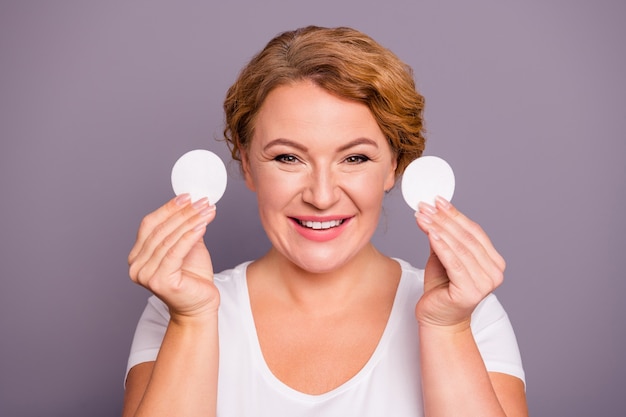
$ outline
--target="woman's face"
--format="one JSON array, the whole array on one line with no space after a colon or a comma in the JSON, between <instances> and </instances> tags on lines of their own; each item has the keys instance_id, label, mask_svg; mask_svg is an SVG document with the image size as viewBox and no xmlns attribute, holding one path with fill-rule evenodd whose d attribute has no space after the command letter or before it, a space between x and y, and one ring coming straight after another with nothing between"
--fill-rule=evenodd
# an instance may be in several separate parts
<instances>
[{"instance_id":1,"label":"woman's face","mask_svg":"<svg viewBox=\"0 0 626 417\"><path fill-rule=\"evenodd\" d=\"M295 84L277 87L268 95L255 120L254 135L243 157L244 174L248 187L257 193L261 221L274 248L291 262L310 272L324 272L331 271L347 263L367 245L377 226L385 190L389 190L394 184L395 157L386 139L366 105L336 97L310 82L304 81Z\"/></svg>"}]
</instances>

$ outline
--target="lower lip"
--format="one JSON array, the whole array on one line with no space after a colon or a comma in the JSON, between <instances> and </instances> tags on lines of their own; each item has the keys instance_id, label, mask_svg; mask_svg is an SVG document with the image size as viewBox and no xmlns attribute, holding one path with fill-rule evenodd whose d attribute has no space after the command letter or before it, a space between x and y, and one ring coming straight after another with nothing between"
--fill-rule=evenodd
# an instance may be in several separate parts
<instances>
[{"instance_id":1,"label":"lower lip","mask_svg":"<svg viewBox=\"0 0 626 417\"><path fill-rule=\"evenodd\" d=\"M327 229L320 229L318 230L302 226L298 221L292 219L293 224L294 224L297 231L300 235L309 240L319 242L324 242L332 240L338 237L344 230L348 223L349 223L350 219L345 219L341 225Z\"/></svg>"}]
</instances>

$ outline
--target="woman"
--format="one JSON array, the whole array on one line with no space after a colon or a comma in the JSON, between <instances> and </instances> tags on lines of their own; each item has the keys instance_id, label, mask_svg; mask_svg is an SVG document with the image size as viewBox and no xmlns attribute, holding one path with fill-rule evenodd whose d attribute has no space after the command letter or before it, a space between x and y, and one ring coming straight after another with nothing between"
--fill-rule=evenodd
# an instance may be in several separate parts
<instances>
[{"instance_id":1,"label":"woman","mask_svg":"<svg viewBox=\"0 0 626 417\"><path fill-rule=\"evenodd\" d=\"M522 369L516 342L506 315L491 292L502 282L505 263L481 228L440 197L435 206L421 204L416 215L418 227L427 234L432 250L424 271L378 252L370 241L378 223L383 199L410 161L423 152L423 99L415 90L411 70L392 53L361 33L351 29L309 27L276 36L244 69L228 93L224 106L226 115L225 135L235 159L239 160L247 186L257 195L260 219L272 245L266 256L215 275L202 237L217 211L206 199L192 202L187 194L179 196L144 218L129 257L131 279L154 292L137 328L129 361L124 416L347 416L527 416Z\"/></svg>"}]
</instances>

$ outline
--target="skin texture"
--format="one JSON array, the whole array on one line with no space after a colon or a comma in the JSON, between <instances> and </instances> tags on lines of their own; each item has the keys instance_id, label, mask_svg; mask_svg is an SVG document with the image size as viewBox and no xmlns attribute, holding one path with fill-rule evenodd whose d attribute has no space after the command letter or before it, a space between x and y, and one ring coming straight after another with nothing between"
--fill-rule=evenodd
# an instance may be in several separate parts
<instances>
[{"instance_id":1,"label":"skin texture","mask_svg":"<svg viewBox=\"0 0 626 417\"><path fill-rule=\"evenodd\" d=\"M308 80L275 88L266 98L255 121L255 132L249 147L242 154L243 171L248 187L257 194L260 218L273 247L269 252L248 267L248 283L251 305L263 355L272 372L284 383L304 393L319 394L334 389L355 375L374 351L388 319L400 275L399 264L376 250L369 241L377 226L385 191L394 186L396 158L367 106L333 96ZM201 237L215 216L215 208L206 201L192 203L182 195L146 217L140 226L137 241L129 256L131 279L154 292L170 306L171 318L157 362L138 365L129 372L123 416L146 415L215 416L218 350L217 343L217 312L220 297L212 281L213 274L210 257ZM477 304L502 282L505 264L484 231L447 201L439 198L435 206L421 204L416 215L417 225L428 237L432 250L425 269L425 293L415 308L419 332L425 416L527 416L523 383L510 375L487 373L470 330L470 316Z\"/></svg>"},{"instance_id":2,"label":"skin texture","mask_svg":"<svg viewBox=\"0 0 626 417\"><path fill-rule=\"evenodd\" d=\"M418 226L428 235L431 251L425 270L424 294L416 305L416 317L419 323L420 345L425 412L428 417L457 415L504 416L528 416L523 382L512 376L487 372L470 330L470 315L479 302L503 282L505 262L480 226L469 219L443 198L438 197L435 206L421 203L416 216Z\"/></svg>"},{"instance_id":3,"label":"skin texture","mask_svg":"<svg viewBox=\"0 0 626 417\"><path fill-rule=\"evenodd\" d=\"M275 250L294 264L309 272L321 273L337 269L345 264L367 245L377 226L385 190L393 187L395 165L394 156L384 136L366 106L334 97L312 83L303 82L294 86L280 86L270 93L261 109L255 128L255 135L244 159L244 172L248 187L257 193L261 221ZM324 242L324 232L318 231L319 239L314 241L315 232L303 235L307 231L292 219L302 219L312 221L343 221L340 232Z\"/></svg>"},{"instance_id":4,"label":"skin texture","mask_svg":"<svg viewBox=\"0 0 626 417\"><path fill-rule=\"evenodd\" d=\"M274 247L268 254L251 265L248 270L249 291L257 332L265 359L274 374L292 388L311 394L321 394L337 387L355 375L369 359L381 336L390 313L400 274L399 264L381 254L371 245L370 239L377 226L385 190L394 185L395 157L383 134L366 106L337 98L309 81L293 85L278 87L268 96L260 112L251 146L244 158L244 173L249 188L257 193L261 221ZM299 224L301 220L323 223L344 221L341 225L327 230L312 230Z\"/></svg>"},{"instance_id":5,"label":"skin texture","mask_svg":"<svg viewBox=\"0 0 626 417\"><path fill-rule=\"evenodd\" d=\"M129 255L130 275L132 280L150 290L164 301L169 306L171 318L156 362L132 368L128 376L123 416L215 416L217 392L218 350L217 323L217 312L219 305L219 294L212 280L213 272L210 257L202 238L207 226L215 217L216 210L205 198L191 204L189 195L180 195L144 218L139 229L136 242Z\"/></svg>"}]
</instances>

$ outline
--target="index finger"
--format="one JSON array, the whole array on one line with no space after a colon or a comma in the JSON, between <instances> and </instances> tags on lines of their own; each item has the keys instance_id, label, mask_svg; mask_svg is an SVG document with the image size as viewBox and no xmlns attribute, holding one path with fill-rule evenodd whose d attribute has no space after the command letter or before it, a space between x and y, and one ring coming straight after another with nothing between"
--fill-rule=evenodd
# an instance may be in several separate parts
<instances>
[{"instance_id":1,"label":"index finger","mask_svg":"<svg viewBox=\"0 0 626 417\"><path fill-rule=\"evenodd\" d=\"M135 258L142 248L145 241L152 232L156 226L162 223L171 216L191 203L191 198L189 194L182 194L167 202L167 203L145 216L142 220L139 227L135 243L128 256L129 264Z\"/></svg>"},{"instance_id":2,"label":"index finger","mask_svg":"<svg viewBox=\"0 0 626 417\"><path fill-rule=\"evenodd\" d=\"M470 219L462 213L453 205L448 201L438 196L436 199L436 208L446 214L448 218L455 222L457 224L464 230L471 234L483 247L489 256L501 269L505 269L505 263L504 259L496 249L486 233L479 224Z\"/></svg>"}]
</instances>

